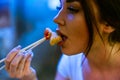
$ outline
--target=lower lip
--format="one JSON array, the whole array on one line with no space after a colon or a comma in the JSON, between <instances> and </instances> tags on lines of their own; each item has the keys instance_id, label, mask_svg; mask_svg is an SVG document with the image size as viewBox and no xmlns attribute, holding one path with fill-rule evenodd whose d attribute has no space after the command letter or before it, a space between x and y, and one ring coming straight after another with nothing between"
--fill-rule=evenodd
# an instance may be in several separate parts
<instances>
[{"instance_id":1,"label":"lower lip","mask_svg":"<svg viewBox=\"0 0 120 80\"><path fill-rule=\"evenodd\" d=\"M60 42L56 45L61 46L65 43L62 41Z\"/></svg>"},{"instance_id":2,"label":"lower lip","mask_svg":"<svg viewBox=\"0 0 120 80\"><path fill-rule=\"evenodd\" d=\"M61 41L56 45L61 46L62 46L66 41L67 39L63 41Z\"/></svg>"}]
</instances>

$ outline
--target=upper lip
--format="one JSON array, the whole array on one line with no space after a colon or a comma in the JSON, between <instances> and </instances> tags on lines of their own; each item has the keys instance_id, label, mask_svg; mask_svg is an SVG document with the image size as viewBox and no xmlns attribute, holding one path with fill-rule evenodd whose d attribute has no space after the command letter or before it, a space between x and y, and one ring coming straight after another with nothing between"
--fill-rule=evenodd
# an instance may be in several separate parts
<instances>
[{"instance_id":1,"label":"upper lip","mask_svg":"<svg viewBox=\"0 0 120 80\"><path fill-rule=\"evenodd\" d=\"M57 34L59 35L63 35L63 33L58 29L56 29Z\"/></svg>"},{"instance_id":2,"label":"upper lip","mask_svg":"<svg viewBox=\"0 0 120 80\"><path fill-rule=\"evenodd\" d=\"M56 29L57 34L62 37L62 39L66 37L67 39L67 36L62 32L58 29Z\"/></svg>"}]
</instances>

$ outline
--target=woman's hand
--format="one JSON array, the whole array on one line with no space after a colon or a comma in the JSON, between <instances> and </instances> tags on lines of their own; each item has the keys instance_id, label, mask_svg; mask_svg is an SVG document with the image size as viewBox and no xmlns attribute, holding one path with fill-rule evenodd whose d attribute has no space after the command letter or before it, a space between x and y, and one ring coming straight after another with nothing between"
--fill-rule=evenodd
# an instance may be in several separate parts
<instances>
[{"instance_id":1,"label":"woman's hand","mask_svg":"<svg viewBox=\"0 0 120 80\"><path fill-rule=\"evenodd\" d=\"M10 76L10 77L14 78L18 78L22 80L37 80L36 75L36 71L30 66L33 55L32 51L30 51L20 52L21 46L19 46L15 48L10 51L6 58L5 63L5 67L8 72Z\"/></svg>"}]
</instances>

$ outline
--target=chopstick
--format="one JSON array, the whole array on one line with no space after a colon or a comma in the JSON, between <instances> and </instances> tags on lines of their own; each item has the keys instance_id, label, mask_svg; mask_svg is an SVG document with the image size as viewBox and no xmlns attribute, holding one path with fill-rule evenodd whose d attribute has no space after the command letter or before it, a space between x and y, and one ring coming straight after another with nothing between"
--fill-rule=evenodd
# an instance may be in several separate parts
<instances>
[{"instance_id":1,"label":"chopstick","mask_svg":"<svg viewBox=\"0 0 120 80\"><path fill-rule=\"evenodd\" d=\"M1 70L5 68L5 65L4 65L0 67L0 71Z\"/></svg>"},{"instance_id":2,"label":"chopstick","mask_svg":"<svg viewBox=\"0 0 120 80\"><path fill-rule=\"evenodd\" d=\"M5 58L4 58L0 60L0 64L1 63L6 60L5 59Z\"/></svg>"},{"instance_id":3,"label":"chopstick","mask_svg":"<svg viewBox=\"0 0 120 80\"><path fill-rule=\"evenodd\" d=\"M46 39L44 36L43 38L31 44L24 48L19 51L22 52L23 52L27 50L31 50L45 41ZM4 58L0 60L0 64L1 63L5 61L5 58ZM1 68L0 66L0 70L2 70L5 66L4 64Z\"/></svg>"},{"instance_id":4,"label":"chopstick","mask_svg":"<svg viewBox=\"0 0 120 80\"><path fill-rule=\"evenodd\" d=\"M47 39L45 37L29 45L21 50L19 50L24 52L26 50L32 49L31 50L42 43Z\"/></svg>"}]
</instances>

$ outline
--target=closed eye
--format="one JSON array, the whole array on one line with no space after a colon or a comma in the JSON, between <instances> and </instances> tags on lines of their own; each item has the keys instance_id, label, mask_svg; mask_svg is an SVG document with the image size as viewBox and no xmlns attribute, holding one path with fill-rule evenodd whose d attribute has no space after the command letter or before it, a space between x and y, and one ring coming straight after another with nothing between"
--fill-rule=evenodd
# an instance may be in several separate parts
<instances>
[{"instance_id":1,"label":"closed eye","mask_svg":"<svg viewBox=\"0 0 120 80\"><path fill-rule=\"evenodd\" d=\"M73 7L69 7L67 8L70 13L75 13L79 12L79 9L77 9Z\"/></svg>"}]
</instances>

